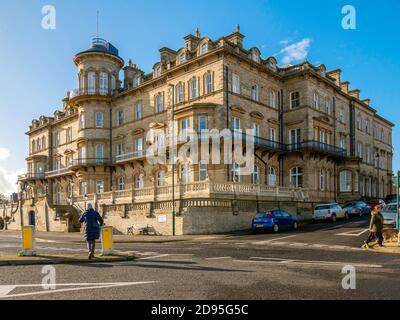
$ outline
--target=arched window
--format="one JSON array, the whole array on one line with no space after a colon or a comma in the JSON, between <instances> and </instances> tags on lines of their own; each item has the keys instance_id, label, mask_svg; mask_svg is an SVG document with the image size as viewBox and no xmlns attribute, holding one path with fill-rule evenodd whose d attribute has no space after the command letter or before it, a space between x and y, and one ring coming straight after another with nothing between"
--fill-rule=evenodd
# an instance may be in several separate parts
<instances>
[{"instance_id":1,"label":"arched window","mask_svg":"<svg viewBox=\"0 0 400 320\"><path fill-rule=\"evenodd\" d=\"M339 176L340 192L351 192L352 190L352 175L351 171L345 170L346 171L341 171Z\"/></svg>"},{"instance_id":2,"label":"arched window","mask_svg":"<svg viewBox=\"0 0 400 320\"><path fill-rule=\"evenodd\" d=\"M251 175L251 183L255 185L258 184L259 184L259 167L256 165L254 165L253 171Z\"/></svg>"},{"instance_id":3,"label":"arched window","mask_svg":"<svg viewBox=\"0 0 400 320\"><path fill-rule=\"evenodd\" d=\"M208 43L206 42L202 44L200 48L200 55L207 53L208 49Z\"/></svg>"},{"instance_id":4,"label":"arched window","mask_svg":"<svg viewBox=\"0 0 400 320\"><path fill-rule=\"evenodd\" d=\"M140 174L138 174L135 179L135 187L136 189L140 189L144 188L144 174L142 173Z\"/></svg>"},{"instance_id":5,"label":"arched window","mask_svg":"<svg viewBox=\"0 0 400 320\"><path fill-rule=\"evenodd\" d=\"M125 179L124 177L120 177L119 179L118 177L117 186L118 190L125 190Z\"/></svg>"},{"instance_id":6,"label":"arched window","mask_svg":"<svg viewBox=\"0 0 400 320\"><path fill-rule=\"evenodd\" d=\"M298 167L295 167L290 170L290 183L292 187L298 188L303 186L303 175L302 168Z\"/></svg>"},{"instance_id":7,"label":"arched window","mask_svg":"<svg viewBox=\"0 0 400 320\"><path fill-rule=\"evenodd\" d=\"M268 185L274 187L276 186L276 180L277 182L276 176L276 172L275 168L271 167L269 167L268 170L268 177L267 182L268 180Z\"/></svg>"}]
</instances>

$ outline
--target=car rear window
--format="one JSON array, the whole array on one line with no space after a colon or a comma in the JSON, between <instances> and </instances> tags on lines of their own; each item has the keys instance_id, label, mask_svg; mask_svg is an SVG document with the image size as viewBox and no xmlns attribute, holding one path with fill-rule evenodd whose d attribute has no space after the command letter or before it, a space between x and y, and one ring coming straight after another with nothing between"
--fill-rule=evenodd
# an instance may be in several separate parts
<instances>
[{"instance_id":1,"label":"car rear window","mask_svg":"<svg viewBox=\"0 0 400 320\"><path fill-rule=\"evenodd\" d=\"M326 210L331 208L331 205L318 205L320 206L316 206L315 210Z\"/></svg>"}]
</instances>

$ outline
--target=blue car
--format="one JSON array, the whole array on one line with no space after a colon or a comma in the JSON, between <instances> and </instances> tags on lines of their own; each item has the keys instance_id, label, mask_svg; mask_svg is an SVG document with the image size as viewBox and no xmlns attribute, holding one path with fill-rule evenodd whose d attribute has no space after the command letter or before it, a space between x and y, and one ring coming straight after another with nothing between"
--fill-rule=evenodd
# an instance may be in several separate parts
<instances>
[{"instance_id":1,"label":"blue car","mask_svg":"<svg viewBox=\"0 0 400 320\"><path fill-rule=\"evenodd\" d=\"M282 230L298 230L298 218L290 214L286 211L282 210L271 210L264 212L260 212L256 214L252 221L252 228L253 232L264 231L272 231L276 233Z\"/></svg>"}]
</instances>

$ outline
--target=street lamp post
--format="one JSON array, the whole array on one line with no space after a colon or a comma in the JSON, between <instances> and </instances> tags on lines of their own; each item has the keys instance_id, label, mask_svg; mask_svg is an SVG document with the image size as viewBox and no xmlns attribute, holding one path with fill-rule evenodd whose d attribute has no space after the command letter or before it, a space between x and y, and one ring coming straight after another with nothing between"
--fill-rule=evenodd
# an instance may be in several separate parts
<instances>
[{"instance_id":1,"label":"street lamp post","mask_svg":"<svg viewBox=\"0 0 400 320\"><path fill-rule=\"evenodd\" d=\"M377 186L376 192L376 196L377 194L379 198L380 196L380 190L379 175L380 161L380 157L379 153L376 154L377 166L377 181L376 188Z\"/></svg>"},{"instance_id":2,"label":"street lamp post","mask_svg":"<svg viewBox=\"0 0 400 320\"><path fill-rule=\"evenodd\" d=\"M174 85L171 84L169 88L170 88L171 110L171 124L170 128L171 132L170 157L172 162L171 166L172 178L172 208L171 212L172 224L172 236L175 236L175 133L174 116L175 118L174 111L174 96L175 90Z\"/></svg>"}]
</instances>

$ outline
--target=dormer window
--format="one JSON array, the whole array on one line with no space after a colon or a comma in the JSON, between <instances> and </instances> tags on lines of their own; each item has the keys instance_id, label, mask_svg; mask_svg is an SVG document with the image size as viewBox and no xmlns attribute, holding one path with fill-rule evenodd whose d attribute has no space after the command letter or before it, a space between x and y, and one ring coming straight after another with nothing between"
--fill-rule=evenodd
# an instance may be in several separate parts
<instances>
[{"instance_id":1,"label":"dormer window","mask_svg":"<svg viewBox=\"0 0 400 320\"><path fill-rule=\"evenodd\" d=\"M202 55L206 53L207 53L208 49L208 45L207 43L203 43L200 48L200 55Z\"/></svg>"},{"instance_id":2,"label":"dormer window","mask_svg":"<svg viewBox=\"0 0 400 320\"><path fill-rule=\"evenodd\" d=\"M160 77L161 75L161 66L157 66L155 69L154 74L155 78Z\"/></svg>"},{"instance_id":3,"label":"dormer window","mask_svg":"<svg viewBox=\"0 0 400 320\"><path fill-rule=\"evenodd\" d=\"M257 52L256 51L252 51L252 59L253 61L258 63L260 62L260 58Z\"/></svg>"},{"instance_id":4,"label":"dormer window","mask_svg":"<svg viewBox=\"0 0 400 320\"><path fill-rule=\"evenodd\" d=\"M141 83L141 78L139 75L135 77L134 82L135 86L139 86Z\"/></svg>"},{"instance_id":5,"label":"dormer window","mask_svg":"<svg viewBox=\"0 0 400 320\"><path fill-rule=\"evenodd\" d=\"M179 57L179 64L182 64L186 62L186 53L184 52L180 54Z\"/></svg>"}]
</instances>

